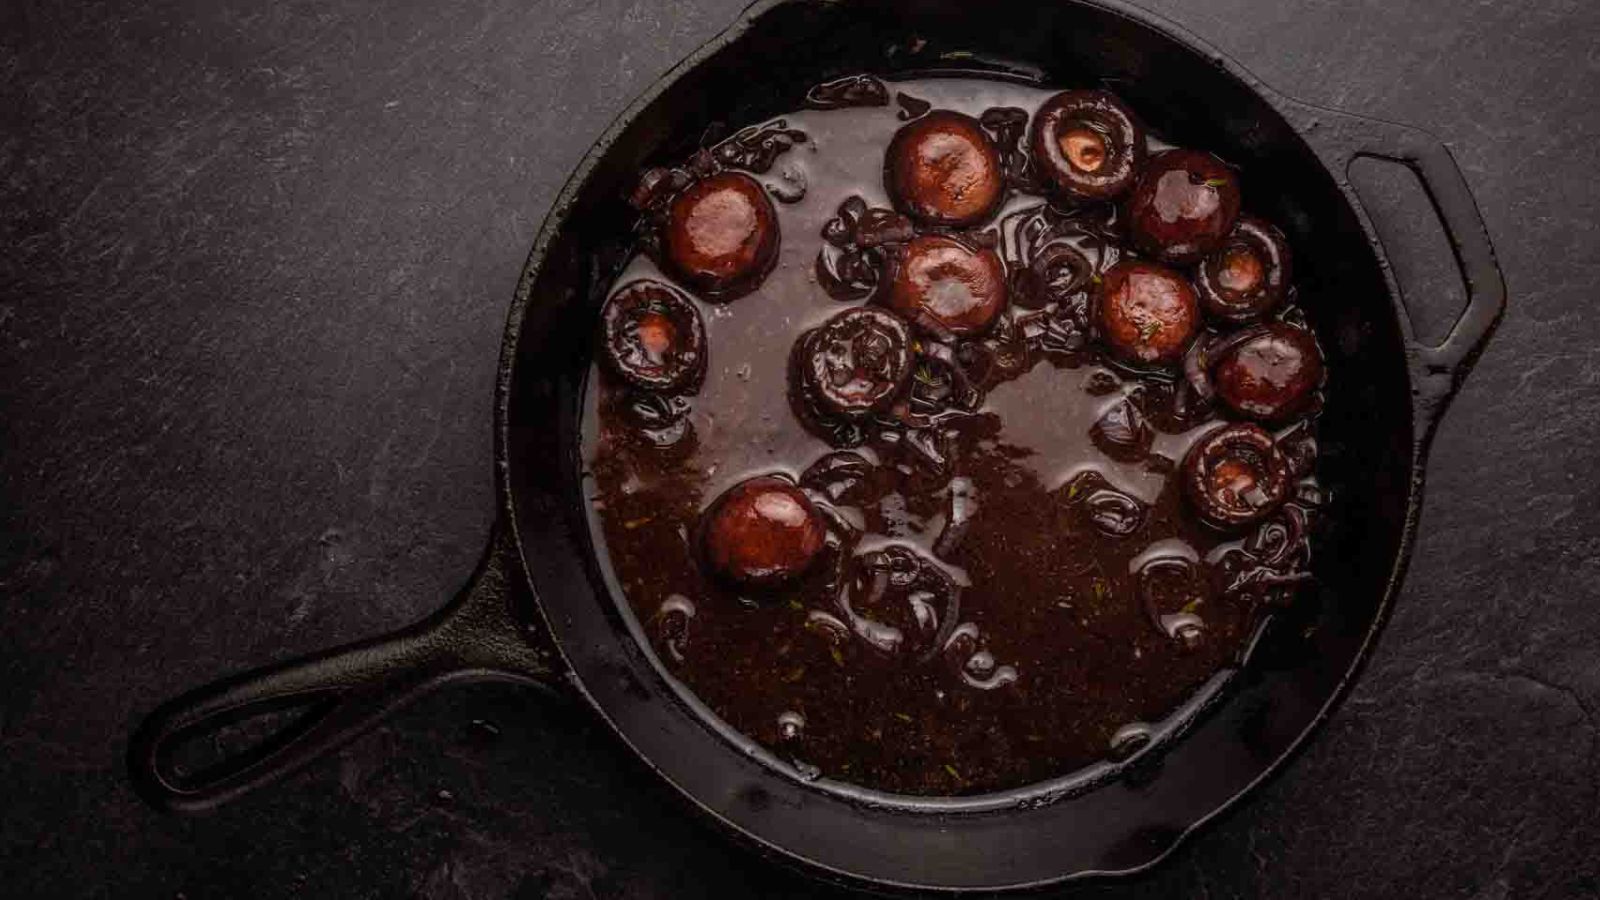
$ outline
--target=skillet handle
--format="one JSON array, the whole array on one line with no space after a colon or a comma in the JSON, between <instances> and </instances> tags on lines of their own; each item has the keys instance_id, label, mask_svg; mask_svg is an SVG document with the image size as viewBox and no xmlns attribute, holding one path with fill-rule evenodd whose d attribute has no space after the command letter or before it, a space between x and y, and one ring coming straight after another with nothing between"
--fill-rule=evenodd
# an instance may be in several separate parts
<instances>
[{"instance_id":1,"label":"skillet handle","mask_svg":"<svg viewBox=\"0 0 1600 900\"><path fill-rule=\"evenodd\" d=\"M1301 128L1352 197L1358 196L1350 186L1348 168L1360 156L1384 160L1408 166L1418 177L1447 236L1468 294L1466 307L1445 338L1436 347L1420 343L1404 306L1398 308L1412 374L1418 438L1426 443L1443 412L1492 335L1505 310L1507 289L1484 223L1462 173L1446 145L1422 129L1294 102L1301 118Z\"/></svg>"},{"instance_id":2,"label":"skillet handle","mask_svg":"<svg viewBox=\"0 0 1600 900\"><path fill-rule=\"evenodd\" d=\"M515 547L504 525L497 525L475 575L450 605L428 619L394 633L232 676L182 695L152 712L131 738L127 758L134 787L145 800L167 812L192 813L205 811L283 778L356 738L417 697L450 683L501 679L550 686L560 665L540 633L531 633L512 607L518 570ZM248 718L286 709L303 711L263 740L196 773L182 772L173 759L177 744L218 738L225 729Z\"/></svg>"}]
</instances>

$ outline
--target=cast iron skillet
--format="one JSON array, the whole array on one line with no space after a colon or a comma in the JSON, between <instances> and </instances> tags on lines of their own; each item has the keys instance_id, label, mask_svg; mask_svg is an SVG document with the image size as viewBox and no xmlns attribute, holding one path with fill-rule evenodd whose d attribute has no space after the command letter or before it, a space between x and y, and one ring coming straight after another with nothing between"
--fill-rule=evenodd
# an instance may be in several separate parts
<instances>
[{"instance_id":1,"label":"cast iron skillet","mask_svg":"<svg viewBox=\"0 0 1600 900\"><path fill-rule=\"evenodd\" d=\"M279 779L343 744L422 692L456 681L509 678L581 695L633 750L701 812L770 853L820 875L874 887L1011 888L1142 870L1280 766L1331 710L1362 666L1400 584L1419 514L1425 453L1435 425L1503 313L1504 286L1481 220L1452 156L1436 139L1412 128L1308 106L1274 92L1210 46L1165 20L1118 0L991 0L978 15L962 0L763 0L651 88L603 134L568 181L532 249L509 316L495 396L496 478L500 517L481 568L441 613L395 634L234 677L189 693L156 710L132 738L129 754L133 783L150 802L168 811L199 812ZM1097 774L969 798L901 798L822 780L809 781L715 718L664 671L593 547L585 509L578 435L594 316L626 247L633 214L624 201L642 165L683 158L715 120L746 124L795 108L810 84L852 72L926 72L976 70L1063 85L1107 84L1172 141L1215 151L1244 167L1248 205L1283 226L1293 244L1301 294L1335 374L1322 423L1324 480L1335 499L1331 527L1315 543L1315 587L1302 620L1265 629L1243 671L1172 729L1187 732ZM1405 164L1419 175L1452 243L1470 298L1460 319L1439 347L1418 343L1381 247L1346 175L1349 163L1363 155ZM264 710L288 706L302 714L257 746L196 774L173 765L174 748Z\"/></svg>"}]
</instances>

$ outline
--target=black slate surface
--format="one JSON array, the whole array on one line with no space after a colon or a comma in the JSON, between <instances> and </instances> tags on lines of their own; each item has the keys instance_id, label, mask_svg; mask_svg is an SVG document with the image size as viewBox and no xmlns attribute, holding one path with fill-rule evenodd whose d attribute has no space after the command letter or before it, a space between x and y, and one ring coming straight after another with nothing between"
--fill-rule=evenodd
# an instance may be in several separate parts
<instances>
[{"instance_id":1,"label":"black slate surface","mask_svg":"<svg viewBox=\"0 0 1600 900\"><path fill-rule=\"evenodd\" d=\"M571 166L630 97L733 17L743 0L484 0L475 4L157 0L138 4L11 0L0 11L0 623L0 896L547 897L812 896L820 888L741 851L693 820L582 712L512 688L482 687L434 696L298 780L198 821L162 818L136 802L121 773L125 734L159 700L223 673L395 627L433 610L468 574L491 522L490 392L504 310L535 229ZM1397 613L1364 679L1319 739L1287 773L1145 880L1088 894L1141 897L1564 897L1600 895L1600 492L1595 481L1600 410L1600 149L1600 6L1589 1L1169 0L1152 5L1225 49L1276 87L1306 100L1424 126L1451 144L1486 217L1511 289L1510 315L1438 434L1417 553ZM1425 261L1402 272L1438 323L1458 295L1412 201L1382 220Z\"/></svg>"}]
</instances>

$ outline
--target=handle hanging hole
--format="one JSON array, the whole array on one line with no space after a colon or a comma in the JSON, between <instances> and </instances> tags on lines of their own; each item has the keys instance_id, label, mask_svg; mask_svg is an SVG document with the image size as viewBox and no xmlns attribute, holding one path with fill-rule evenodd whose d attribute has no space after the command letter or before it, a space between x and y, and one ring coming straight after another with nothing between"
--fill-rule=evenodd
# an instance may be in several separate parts
<instances>
[{"instance_id":1,"label":"handle hanging hole","mask_svg":"<svg viewBox=\"0 0 1600 900\"><path fill-rule=\"evenodd\" d=\"M1405 163L1374 155L1357 155L1350 164L1347 172L1382 242L1393 271L1417 341L1428 346L1439 346L1467 306L1467 291L1450 240L1428 194L1414 170Z\"/></svg>"}]
</instances>

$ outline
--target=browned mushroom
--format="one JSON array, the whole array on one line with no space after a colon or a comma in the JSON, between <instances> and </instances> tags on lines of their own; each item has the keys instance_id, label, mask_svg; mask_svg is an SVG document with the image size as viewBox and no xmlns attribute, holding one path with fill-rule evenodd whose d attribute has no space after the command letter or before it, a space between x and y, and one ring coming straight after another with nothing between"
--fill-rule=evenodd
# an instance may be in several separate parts
<instances>
[{"instance_id":1,"label":"browned mushroom","mask_svg":"<svg viewBox=\"0 0 1600 900\"><path fill-rule=\"evenodd\" d=\"M884 183L897 210L925 224L957 227L976 224L988 218L997 208L1003 195L1003 174L998 149L976 119L960 113L938 110L921 117L899 128L890 143L885 156Z\"/></svg>"},{"instance_id":2,"label":"browned mushroom","mask_svg":"<svg viewBox=\"0 0 1600 900\"><path fill-rule=\"evenodd\" d=\"M1288 290L1291 278L1290 255L1286 239L1276 227L1256 217L1241 216L1223 244L1204 259L1196 272L1195 281L1196 292L1207 314L1222 321L1235 323L1251 321L1271 311L1281 304Z\"/></svg>"},{"instance_id":3,"label":"browned mushroom","mask_svg":"<svg viewBox=\"0 0 1600 900\"><path fill-rule=\"evenodd\" d=\"M1241 414L1266 421L1280 420L1302 411L1323 378L1323 360L1314 337L1309 331L1278 322L1262 326L1233 342L1214 364L1211 372L1216 392L1227 405Z\"/></svg>"},{"instance_id":4,"label":"browned mushroom","mask_svg":"<svg viewBox=\"0 0 1600 900\"><path fill-rule=\"evenodd\" d=\"M1035 116L1029 144L1036 166L1060 192L1074 199L1093 201L1118 198L1130 188L1146 156L1145 132L1128 108L1111 93L1097 90L1074 90L1060 93L1047 100Z\"/></svg>"},{"instance_id":5,"label":"browned mushroom","mask_svg":"<svg viewBox=\"0 0 1600 900\"><path fill-rule=\"evenodd\" d=\"M704 515L700 533L704 562L714 576L734 586L756 589L776 587L800 577L814 564L824 547L825 523L811 501L793 482L782 476L762 475L740 482L719 496Z\"/></svg>"},{"instance_id":6,"label":"browned mushroom","mask_svg":"<svg viewBox=\"0 0 1600 900\"><path fill-rule=\"evenodd\" d=\"M913 239L906 247L889 288L886 304L911 321L918 322L930 317L941 328L956 336L979 334L988 329L1005 306L1007 295L1005 271L998 254L987 248L975 247L955 238L942 235L924 235Z\"/></svg>"},{"instance_id":7,"label":"browned mushroom","mask_svg":"<svg viewBox=\"0 0 1600 900\"><path fill-rule=\"evenodd\" d=\"M746 174L728 171L703 178L677 195L669 205L663 243L666 263L675 275L701 292L707 300L724 301L743 296L757 288L776 262L781 235L776 212L762 185Z\"/></svg>"},{"instance_id":8,"label":"browned mushroom","mask_svg":"<svg viewBox=\"0 0 1600 900\"><path fill-rule=\"evenodd\" d=\"M910 376L912 365L911 337L906 325L892 313L876 307L856 307L840 313L800 339L805 342L799 368L804 390L825 411L848 418L859 418L882 408L897 395Z\"/></svg>"},{"instance_id":9,"label":"browned mushroom","mask_svg":"<svg viewBox=\"0 0 1600 900\"><path fill-rule=\"evenodd\" d=\"M1175 271L1159 264L1125 258L1105 272L1098 287L1097 304L1102 336L1114 354L1127 362L1144 365L1166 365L1179 361L1197 331L1199 319L1198 305L1188 281Z\"/></svg>"},{"instance_id":10,"label":"browned mushroom","mask_svg":"<svg viewBox=\"0 0 1600 900\"><path fill-rule=\"evenodd\" d=\"M681 390L694 384L704 372L706 361L706 338L702 320L694 303L672 287L657 281L639 280L624 286L607 301L601 313L603 360L611 372L629 384L650 391L668 392Z\"/></svg>"},{"instance_id":11,"label":"browned mushroom","mask_svg":"<svg viewBox=\"0 0 1600 900\"><path fill-rule=\"evenodd\" d=\"M1236 173L1219 158L1200 151L1181 149L1165 151L1152 157L1140 173L1128 202L1128 218L1132 237L1140 249L1163 262L1173 265L1191 265L1219 246L1231 231L1240 209L1240 190Z\"/></svg>"},{"instance_id":12,"label":"browned mushroom","mask_svg":"<svg viewBox=\"0 0 1600 900\"><path fill-rule=\"evenodd\" d=\"M1271 434L1255 424L1237 423L1222 427L1205 435L1191 449L1184 460L1181 477L1184 493L1198 514L1208 523L1221 529L1232 529L1259 521L1276 509L1287 498L1291 474L1289 464L1276 445Z\"/></svg>"}]
</instances>

